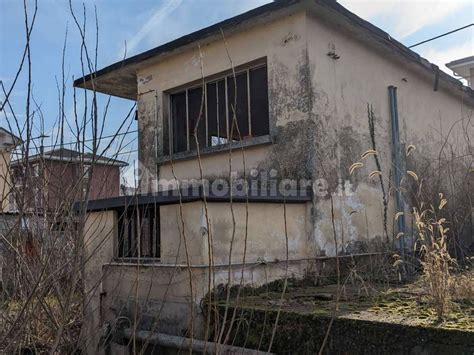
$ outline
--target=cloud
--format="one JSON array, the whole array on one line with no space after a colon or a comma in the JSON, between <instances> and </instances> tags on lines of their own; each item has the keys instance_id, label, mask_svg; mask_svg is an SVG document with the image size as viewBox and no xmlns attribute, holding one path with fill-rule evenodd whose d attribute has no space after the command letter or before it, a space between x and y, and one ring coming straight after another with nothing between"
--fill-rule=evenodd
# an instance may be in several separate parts
<instances>
[{"instance_id":1,"label":"cloud","mask_svg":"<svg viewBox=\"0 0 474 355\"><path fill-rule=\"evenodd\" d=\"M131 54L135 54L141 43L155 31L159 31L162 26L164 20L175 10L183 3L183 0L166 0L163 2L153 10L153 14L149 18L141 27L136 34L134 34L131 40L127 41L127 57ZM118 55L119 58L123 58L125 51L124 47L123 49Z\"/></svg>"},{"instance_id":2,"label":"cloud","mask_svg":"<svg viewBox=\"0 0 474 355\"><path fill-rule=\"evenodd\" d=\"M370 21L377 17L391 25L394 37L403 39L423 28L437 23L443 19L451 15L469 5L473 6L471 0L425 0L409 1L405 0L399 1L392 1L380 0L376 1L358 0L341 0L340 3L351 11L363 18Z\"/></svg>"}]
</instances>

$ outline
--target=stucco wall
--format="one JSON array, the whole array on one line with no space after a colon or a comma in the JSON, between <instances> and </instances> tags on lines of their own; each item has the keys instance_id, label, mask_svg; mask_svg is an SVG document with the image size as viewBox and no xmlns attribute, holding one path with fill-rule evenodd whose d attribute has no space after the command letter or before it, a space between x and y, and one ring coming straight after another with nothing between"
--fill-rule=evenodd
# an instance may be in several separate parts
<instances>
[{"instance_id":1,"label":"stucco wall","mask_svg":"<svg viewBox=\"0 0 474 355\"><path fill-rule=\"evenodd\" d=\"M448 92L442 84L437 92L433 90L434 78L422 73L402 58L377 52L370 45L331 25L331 19L324 20L312 14L303 12L258 24L244 32L226 34L227 46L235 66L266 56L268 69L271 144L245 148L246 169L276 170L280 178L326 179L329 195L315 197L311 204L287 205L287 224L290 259L295 260L324 255L335 256L336 244L340 253L382 252L388 239L392 240L395 209L391 175L393 171L388 86L398 86L398 102L402 145L415 144L417 154L429 160L436 156L444 132L450 131L451 126L472 112L461 96ZM188 325L190 301L197 302L208 292L208 246L204 210L201 202L183 204L184 233L178 205L161 206L161 261L150 265L107 264L104 268L105 276L103 287L107 291L105 312L107 320L124 314L153 328L157 317L162 321L158 327L178 334ZM201 78L200 55L197 45L193 48L168 55L167 59L138 71L139 153L143 192L153 191L156 187L147 179L193 179L200 177L197 159L174 160L174 177L169 163L157 163L157 157L163 154L166 142L163 122L167 119L167 90ZM244 283L260 284L284 276L284 266L274 262L271 267L254 262L285 260L286 254L282 204L250 204L248 211L248 229L246 233L246 204L234 204L235 236L229 203L212 204L208 206L216 272L215 285L227 282L227 267L230 241L234 235L233 263L242 263L244 235L248 236L246 262L255 264L244 270ZM217 40L201 47L204 77L227 70L230 65L223 40ZM364 166L351 176L348 169L367 150L372 148L367 113L367 104L372 105L375 116L375 139L384 180L384 193L378 179L368 179L369 173L377 169L372 156L364 160ZM202 156L203 175L208 178L225 177L229 174L228 151ZM243 171L242 153L238 149L233 151L232 170ZM291 263L291 272L304 276L307 263ZM233 280L240 280L241 265L232 270ZM193 265L189 271L184 246L184 234L188 245L189 262ZM383 193L388 201L387 219L384 223ZM456 127L452 131L452 139L460 137L462 132ZM96 265L104 264L111 255L107 254ZM328 51L335 51L339 59L328 56ZM110 253L113 249L113 244L106 244ZM192 287L189 282L189 272L192 276Z\"/></svg>"},{"instance_id":2,"label":"stucco wall","mask_svg":"<svg viewBox=\"0 0 474 355\"><path fill-rule=\"evenodd\" d=\"M255 262L259 260L272 261L276 259L286 260L286 249L284 208L283 204L250 203L247 210L246 203L234 203L232 212L230 204L226 203L208 203L207 207L210 224L210 235L212 242L213 264L228 264L231 241L233 239L232 263L242 263L246 240L246 262ZM179 204L160 207L161 233L161 262L171 264L179 263L186 264L184 245L184 237L186 237L189 247L190 263L195 264L207 265L209 261L208 235L206 231L206 216L205 207L202 202L184 203L182 208L185 236L182 232L181 216ZM307 236L308 220L308 204L286 204L286 227L289 243L289 259L298 259L311 257L310 242ZM233 225L235 219L235 230Z\"/></svg>"},{"instance_id":3,"label":"stucco wall","mask_svg":"<svg viewBox=\"0 0 474 355\"><path fill-rule=\"evenodd\" d=\"M113 253L117 238L116 222L117 215L112 212L99 212L88 215L85 232L86 258L91 257L86 264L85 271L86 281L85 286L89 296L87 331L93 342L98 341L98 329L105 321L113 324L118 316L125 316L147 328L154 328L170 333L179 334L189 326L191 301L194 305L196 334L200 335L204 328L199 326L203 320L199 305L202 299L209 291L209 280L211 289L218 285L227 283L229 261L231 265L231 284L239 284L243 275L242 284L258 286L286 276L303 275L307 272L308 259L312 257L307 231L308 204L286 204L286 212L289 259L288 274L286 268L286 243L283 204L250 204L247 234L245 230L246 209L244 203L234 203L234 216L237 224L234 235L232 228L232 216L229 203L208 203L213 251L212 257L213 271L210 278L209 269L208 234L202 229L203 211L203 202L183 203L185 236L183 236L179 205L161 206L161 257L159 261L145 264L130 264L125 259L115 261ZM185 251L185 239L188 248L190 268L188 266ZM233 238L233 250L231 262L228 254ZM243 258L246 238L245 265ZM190 278L193 289L191 293Z\"/></svg>"},{"instance_id":4,"label":"stucco wall","mask_svg":"<svg viewBox=\"0 0 474 355\"><path fill-rule=\"evenodd\" d=\"M402 148L412 144L418 148L410 158L412 164L419 168L422 162L437 159L444 142L454 143L460 155L466 152L468 142L463 135L474 136L474 127L467 121L473 110L461 91L448 91L440 84L438 91L434 90L434 76L428 76L420 70L415 70L400 56L381 53L347 33L335 30L328 21L309 14L307 18L309 62L312 98L310 117L316 127L314 131L316 164L315 168L318 174L326 174L333 179L350 180L353 186L353 195L335 198L336 224L343 245L349 241L363 240L367 235L371 238L383 235L383 222L382 193L378 179L368 179L370 172L377 170L372 157L363 161L365 166L349 177L349 168L366 150L372 149L367 114L367 104L372 105L375 116L375 138L387 195L390 201L387 224L389 236L393 236L392 228L395 209L393 188L389 191L388 187L393 176L390 109L388 86L397 86L400 135ZM325 199L316 203L315 236L315 241L325 250L333 250L328 234L332 229L330 217L330 203ZM333 49L340 59L335 60L326 53ZM422 175L423 171L416 172L426 179L431 176ZM404 181L411 178L404 174Z\"/></svg>"},{"instance_id":5,"label":"stucco wall","mask_svg":"<svg viewBox=\"0 0 474 355\"><path fill-rule=\"evenodd\" d=\"M289 76L299 69L293 65L295 56L303 51L306 46L306 31L305 27L306 19L304 12L282 18L258 27L243 33L226 35L227 49L223 39L201 46L203 72L205 77L231 69L231 64L227 54L228 50L234 66L242 65L260 58L266 57L268 69L271 73L273 67L283 62L288 70ZM172 56L170 59L138 71L137 75L139 95L138 101L139 113L139 134L140 146L139 159L146 171L156 175L157 166L153 158L163 152L163 146L167 132L163 132L164 122L167 118L168 96L164 92L168 90L201 78L201 62L199 49L197 44L194 48ZM203 157L205 168L203 172L205 176L227 175L229 168L227 154L219 154L212 157ZM174 161L174 168L178 179L186 178L197 175L196 163ZM269 148L264 146L259 148L253 148L246 156L246 165L250 168L255 168L268 154ZM158 174L160 178L166 178L170 176L170 164L163 164ZM274 130L278 112L270 111L270 131ZM269 107L276 107L275 101L280 99L274 90L273 96L269 94ZM232 169L236 171L242 170L242 159L237 157ZM287 107L286 114L302 115L299 111L292 107ZM235 148L234 155L238 157L242 154ZM154 186L147 186L143 185L145 189L152 190Z\"/></svg>"},{"instance_id":6,"label":"stucco wall","mask_svg":"<svg viewBox=\"0 0 474 355\"><path fill-rule=\"evenodd\" d=\"M232 167L232 171L239 172L243 172L243 167L245 163L247 177L251 169L257 169L259 164L267 158L269 148L266 144L261 146L257 146L245 148L244 152L239 148L234 148L232 154L231 163ZM170 180L177 179L200 179L200 172L199 163L197 158L182 160L177 162L161 164L159 168L160 179ZM229 150L225 151L201 156L201 161L203 177L210 179L229 176Z\"/></svg>"},{"instance_id":7,"label":"stucco wall","mask_svg":"<svg viewBox=\"0 0 474 355\"><path fill-rule=\"evenodd\" d=\"M440 85L438 91L434 91L434 79L402 57L382 52L366 38L357 38L345 29L332 24L332 19L303 11L259 24L243 32L226 35L227 47L235 67L262 57L267 58L269 95L271 144L245 149L246 168L264 171L275 169L279 178L308 179L325 179L334 197L315 197L312 215L311 238L320 254L335 255L332 217L334 213L339 252L363 252L380 250L381 244L392 240L396 232L392 231L395 208L391 178L393 174L391 132L388 86L392 85L398 87L398 105L402 147L411 144L417 146L416 154L422 160L431 160L442 145L443 135L449 132L451 142L462 138L460 118L466 118L472 110L460 95L446 90L446 86ZM152 177L186 179L199 178L200 174L197 159L177 160L173 161L174 177L169 163L155 164L155 157L163 153L167 132L162 131L167 117L168 90L201 78L200 52L197 46L174 54L156 64L143 68L138 72L139 98L140 159L146 172ZM218 39L201 47L204 77L231 68L223 39ZM367 105L372 105L375 116L375 139L384 182L383 193L378 179L369 179L368 174L377 169L372 156L364 161L365 167L349 176L349 167L360 159L363 152L372 148L367 115ZM204 178L228 177L228 152L202 156ZM233 150L232 170L241 172L243 164L241 151ZM387 218L384 217L383 194L387 203ZM142 184L146 191L155 189L155 185ZM328 56L329 51L335 51L339 59Z\"/></svg>"},{"instance_id":8,"label":"stucco wall","mask_svg":"<svg viewBox=\"0 0 474 355\"><path fill-rule=\"evenodd\" d=\"M104 322L101 296L101 292L105 291L103 284L104 280L107 276L103 271L104 264L113 260L114 252L114 237L116 237L116 212L112 211L106 211L88 214L84 224L83 242L84 244L84 274L85 314L84 323L85 325L82 336L82 340L88 354L96 354L98 349L97 345L102 334L102 327Z\"/></svg>"},{"instance_id":9,"label":"stucco wall","mask_svg":"<svg viewBox=\"0 0 474 355\"><path fill-rule=\"evenodd\" d=\"M10 182L10 174L9 167L10 163L11 155L10 151L2 150L0 148L0 211L9 211L9 204Z\"/></svg>"}]
</instances>

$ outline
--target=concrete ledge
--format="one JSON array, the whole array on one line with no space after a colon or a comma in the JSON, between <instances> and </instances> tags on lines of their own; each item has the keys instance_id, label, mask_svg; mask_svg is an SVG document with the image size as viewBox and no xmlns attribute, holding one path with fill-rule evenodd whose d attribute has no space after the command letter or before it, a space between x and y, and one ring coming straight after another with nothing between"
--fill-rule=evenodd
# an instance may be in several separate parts
<instances>
[{"instance_id":1,"label":"concrete ledge","mask_svg":"<svg viewBox=\"0 0 474 355\"><path fill-rule=\"evenodd\" d=\"M264 136L255 137L244 139L240 141L210 147L200 148L200 155L203 156L226 152L228 152L231 147L233 151L234 150L267 144L271 144L273 142L269 134ZM193 159L197 158L198 155L196 150L192 150L194 151L189 151L176 153L169 155L158 157L157 160L158 165L163 165L171 162L172 161L179 161Z\"/></svg>"}]
</instances>

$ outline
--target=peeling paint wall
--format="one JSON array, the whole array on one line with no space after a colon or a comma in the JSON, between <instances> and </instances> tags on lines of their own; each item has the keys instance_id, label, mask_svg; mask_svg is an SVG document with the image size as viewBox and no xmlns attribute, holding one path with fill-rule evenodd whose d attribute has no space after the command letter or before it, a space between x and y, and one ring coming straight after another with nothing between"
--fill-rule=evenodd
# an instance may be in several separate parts
<instances>
[{"instance_id":1,"label":"peeling paint wall","mask_svg":"<svg viewBox=\"0 0 474 355\"><path fill-rule=\"evenodd\" d=\"M307 21L310 81L313 102L310 116L316 128L313 137L315 144L314 168L318 176L326 175L330 185L333 180L351 181L351 196L342 195L334 198L335 223L339 238L339 252L357 251L361 252L379 247L379 240L384 239L382 193L378 179L369 179L368 175L376 169L373 157L363 160L365 166L353 175L349 176L349 167L360 159L361 155L371 147L367 114L367 104L372 105L375 115L375 137L387 195L389 200L387 226L389 239L393 237L393 217L395 213L393 186L389 185L393 171L392 158L390 108L388 86L392 85L398 87L398 105L402 147L413 143L417 148L417 159L431 159L436 158L443 140L441 132L447 133L451 126L472 114L473 107L466 106L460 92L458 97L444 90L434 91L434 77L428 77L410 68L402 58L381 53L350 35L338 30L330 24L331 19L322 19L308 14ZM322 200L315 203L314 241L329 255L334 255L334 242L330 235L332 230L330 201ZM454 127L453 137L460 134L461 124ZM332 50L340 57L336 60L327 54ZM363 243L367 237L375 242ZM465 147L466 143L458 140L459 145ZM474 134L472 124L469 133ZM352 248L358 244L360 248Z\"/></svg>"},{"instance_id":2,"label":"peeling paint wall","mask_svg":"<svg viewBox=\"0 0 474 355\"><path fill-rule=\"evenodd\" d=\"M210 233L212 241L213 264L228 264L231 241L233 239L232 263L242 263L246 243L246 261L252 263L262 260L272 261L276 259L282 260L286 259L284 208L282 204L253 203L248 204L248 215L245 203L235 203L232 211L229 203L208 203L207 208L210 221ZM184 245L184 237L187 238L190 260L194 264L208 264L209 254L205 205L201 202L183 204L183 215L185 223L185 237L182 232L179 205L172 205L161 207L161 231L162 253L161 262L171 264L177 263L186 264ZM299 259L312 257L308 251L309 242L306 231L307 225L307 204L288 204L286 208L287 220L286 228L289 241L289 259ZM233 217L236 221L234 230Z\"/></svg>"},{"instance_id":3,"label":"peeling paint wall","mask_svg":"<svg viewBox=\"0 0 474 355\"><path fill-rule=\"evenodd\" d=\"M0 212L9 211L9 205L10 183L11 185L10 178L10 167L9 167L11 159L11 152L8 150L4 150L0 148L0 199L1 203L0 208Z\"/></svg>"},{"instance_id":4,"label":"peeling paint wall","mask_svg":"<svg viewBox=\"0 0 474 355\"><path fill-rule=\"evenodd\" d=\"M200 326L202 309L198 306L203 298L209 291L209 281L212 287L227 283L230 243L234 239L231 265L232 283L240 283L242 277L243 284L256 287L281 278L286 272L286 240L288 236L288 277L305 275L311 267L309 259L313 257L306 229L309 212L306 204L288 204L285 211L283 204L249 204L247 228L245 203L234 204L235 232L232 227L232 216L230 203L208 203L208 209L213 250L213 272L209 278L209 251L203 202L183 203L184 234L178 205L161 207L161 259L153 264L130 264L126 260L114 261L114 252L118 239L116 226L118 215L113 212L90 213L87 222L85 243L87 251L86 256L93 255L85 268L86 281L85 286L92 296L88 306L87 332L92 344L96 344L100 335L97 331L105 321L113 325L118 316L124 316L139 323L142 329L153 329L180 335L189 328L191 300L195 303L196 334L201 336L204 328ZM188 246L189 270L184 243L185 238ZM188 272L192 273L192 293ZM284 217L285 212L287 216L286 236Z\"/></svg>"},{"instance_id":5,"label":"peeling paint wall","mask_svg":"<svg viewBox=\"0 0 474 355\"><path fill-rule=\"evenodd\" d=\"M313 14L302 12L269 21L262 20L253 28L226 36L229 51L235 67L263 57L267 58L270 117L270 143L244 148L246 173L255 168L262 171L276 170L279 178L325 180L327 196L314 196L312 203L287 206L288 238L290 259L301 261L290 262L290 272L302 277L310 267L305 259L320 256L333 256L337 253L351 254L385 251L393 236L393 217L397 211L394 203L393 188L389 182L393 171L388 86L397 86L402 145L415 144L419 155L431 159L440 146L441 132L448 132L453 124L472 112L472 108L463 103L464 99L444 90L433 91L433 80L407 64L406 59L377 52L367 43L331 25L331 18L322 19ZM137 312L143 316L144 327L152 328L157 317L162 320L158 327L179 334L186 328L189 321L191 293L179 206L160 207L162 254L161 262L145 266L108 264L103 268L107 274L104 283L107 294L105 319L112 319L122 314L132 317ZM167 59L140 69L137 74L139 93L138 107L142 192L155 191L154 179L196 179L200 177L197 158L173 160L173 170L170 162L158 162L167 151L168 90L201 79L198 44L193 48L170 54ZM286 256L282 204L250 204L249 209L247 254L246 262L285 260ZM209 204L214 250L213 261L216 265L216 284L227 282L230 240L235 237L232 262L242 262L245 231L245 204L235 204L236 228L234 236L232 215L228 204ZM208 248L204 210L201 202L183 204L184 230L189 248L189 260L193 276L194 302L198 303L208 290ZM369 179L368 174L377 169L373 155L365 159L363 167L350 176L348 168L372 147L367 114L367 104L372 105L375 115L375 138L388 201L387 219L384 223L383 193L378 179ZM201 45L205 77L230 69L230 65L223 39ZM245 270L244 283L259 284L282 277L286 272L281 262L266 266L257 263ZM229 176L229 152L223 151L202 156L203 176L212 179ZM244 164L240 149L233 149L232 170L242 172ZM238 268L232 270L233 280L239 280L241 275ZM463 133L455 126L452 140ZM327 55L329 51L336 53L339 59ZM108 254L98 264L107 262Z\"/></svg>"},{"instance_id":6,"label":"peeling paint wall","mask_svg":"<svg viewBox=\"0 0 474 355\"><path fill-rule=\"evenodd\" d=\"M88 214L84 227L84 261L84 294L89 296L86 300L85 309L83 340L88 354L93 354L97 353L97 347L101 333L101 329L105 320L103 317L102 298L103 292L107 292L102 283L107 279L107 274L103 272L103 265L113 260L114 256L114 238L117 232L116 227L116 212L112 211L106 211Z\"/></svg>"},{"instance_id":7,"label":"peeling paint wall","mask_svg":"<svg viewBox=\"0 0 474 355\"><path fill-rule=\"evenodd\" d=\"M201 79L201 66L199 49L197 45L195 47L172 57L155 65L144 68L137 73L140 93L150 92L139 96L139 130L146 139L140 141L141 156L154 157L156 150L161 156L167 147L168 96L166 91ZM297 78L299 68L294 66L294 53L305 53L306 43L305 14L301 13L270 22L243 33L226 35L227 48L235 67L266 56L271 89L274 77L280 75L279 71L284 71L286 76ZM276 108L285 106L285 116L307 116L308 109L303 112L299 112L307 98L299 97L304 90L297 80L287 80L284 87L269 92L270 119L271 131L275 133L281 114ZM201 46L202 60L204 76L216 74L230 69L231 65L227 54L225 42L220 38L214 42ZM228 163L222 163L222 155L216 155L217 162L212 163L212 158L206 158L208 170L204 170L204 175L225 175L228 171ZM178 180L196 175L195 163L175 161L174 166ZM246 158L250 161L249 167L257 165L258 159L262 161L271 149L267 147L260 147L256 153L250 151ZM170 164L161 164L158 174L161 179L170 176ZM154 107L155 92L158 104L164 108L158 111L156 120L155 113L150 108ZM163 133L158 135L161 146L153 143L153 131ZM144 164L151 171L156 168L150 157ZM291 94L294 98L298 98L299 103L291 106L287 104L294 100L287 95ZM152 78L143 84L142 78ZM239 170L238 161L234 169ZM240 153L234 150L235 156Z\"/></svg>"},{"instance_id":8,"label":"peeling paint wall","mask_svg":"<svg viewBox=\"0 0 474 355\"><path fill-rule=\"evenodd\" d=\"M440 132L448 132L452 124L472 111L472 107L466 107L461 98L443 90L433 91L433 79L405 64L406 59L377 52L375 47L332 25L330 18L319 18L314 13L302 12L260 24L244 32L226 35L227 47L235 67L266 56L268 71L271 144L245 148L246 168L264 171L276 170L279 178L300 179L327 179L329 191L337 193L340 186L351 185L334 196L332 203L336 220L339 252L373 250L371 239L377 240L377 251L382 241L386 242L393 239L393 217L395 209L393 191L389 191L392 169L391 127L387 86L397 86L402 145L415 144L419 149L420 156L432 156L439 146L441 139ZM168 59L142 69L138 73L140 97L139 104L140 149L142 161L150 175L164 179L187 179L200 177L197 158L173 161L174 175L170 163L156 164L153 157L163 155L167 145L168 98L166 91L201 78L200 52L197 45L193 48L170 55ZM312 217L312 236L317 250L323 255L335 255L331 215L331 198L327 197L314 199ZM368 175L377 168L372 157L367 158L363 169L350 176L349 169L371 145L367 114L367 104L372 105L375 115L375 133L378 155L385 183L384 190L387 201L387 219L384 223L382 192L378 179L369 180ZM223 39L201 45L204 77L230 69L230 64ZM210 179L229 176L228 151L202 156L203 176ZM234 148L232 165L233 171L242 171L243 164L241 152ZM329 51L338 54L339 60L327 55ZM149 191L155 188L149 186L143 189Z\"/></svg>"}]
</instances>

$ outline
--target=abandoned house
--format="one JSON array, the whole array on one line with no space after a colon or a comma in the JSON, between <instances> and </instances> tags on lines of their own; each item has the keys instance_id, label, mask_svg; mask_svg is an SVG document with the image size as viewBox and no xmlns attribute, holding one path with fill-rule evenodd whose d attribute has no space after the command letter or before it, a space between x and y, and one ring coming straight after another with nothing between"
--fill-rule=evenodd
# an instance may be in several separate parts
<instances>
[{"instance_id":1,"label":"abandoned house","mask_svg":"<svg viewBox=\"0 0 474 355\"><path fill-rule=\"evenodd\" d=\"M84 199L87 191L89 191L88 199L97 199L115 197L120 195L120 169L128 165L126 162L102 156L94 157L92 153L82 153L74 150L63 148L58 148L30 156L27 160L21 159L16 160L11 163L12 193L10 195L10 210L15 211L17 206L22 205L26 211L58 211L62 209L69 210L68 204L72 206L75 201ZM18 197L23 197L25 201L17 201Z\"/></svg>"},{"instance_id":2,"label":"abandoned house","mask_svg":"<svg viewBox=\"0 0 474 355\"><path fill-rule=\"evenodd\" d=\"M471 114L474 103L473 91L379 29L330 0L278 0L121 61L75 81L74 86L138 102L140 195L89 201L85 241L89 258L85 268L85 288L91 295L87 319L87 338L94 350L99 341L101 326L114 325L119 317L128 317L140 329L189 336L192 311L195 336L203 336L200 302L216 285L231 283L257 286L290 275L297 277L319 272L317 260L325 260L336 255L365 255L383 252L386 247L407 248L408 238L393 238L400 233L410 234L410 222L402 216L395 221L395 213L406 209L400 187L408 165L423 166L423 156L429 160L440 148L447 132L458 137L462 135L455 123ZM223 181L231 179L248 181L250 189L225 188ZM416 147L416 152L407 157L405 151L410 144ZM193 181L207 187L197 189L183 182ZM376 149L376 154L360 157L369 149ZM362 164L351 174L350 169L356 161Z\"/></svg>"}]
</instances>

